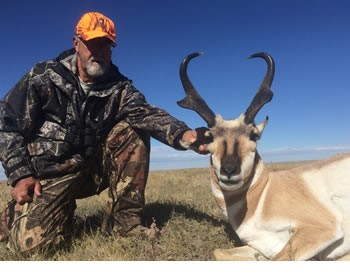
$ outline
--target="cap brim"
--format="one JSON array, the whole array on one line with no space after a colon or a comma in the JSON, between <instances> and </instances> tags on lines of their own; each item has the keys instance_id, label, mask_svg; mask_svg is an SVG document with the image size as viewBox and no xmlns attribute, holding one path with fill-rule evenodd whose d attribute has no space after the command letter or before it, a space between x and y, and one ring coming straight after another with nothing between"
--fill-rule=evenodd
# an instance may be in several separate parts
<instances>
[{"instance_id":1,"label":"cap brim","mask_svg":"<svg viewBox=\"0 0 350 275\"><path fill-rule=\"evenodd\" d=\"M114 45L116 44L115 41L115 39L107 33L102 31L91 31L89 32L85 32L82 38L87 41L92 39L105 37L112 41Z\"/></svg>"}]
</instances>

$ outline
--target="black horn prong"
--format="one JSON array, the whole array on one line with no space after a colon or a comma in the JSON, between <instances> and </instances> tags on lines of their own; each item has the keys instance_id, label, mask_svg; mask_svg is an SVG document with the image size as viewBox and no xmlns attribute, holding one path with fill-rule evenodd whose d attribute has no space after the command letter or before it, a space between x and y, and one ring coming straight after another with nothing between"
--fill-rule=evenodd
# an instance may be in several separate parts
<instances>
[{"instance_id":1,"label":"black horn prong","mask_svg":"<svg viewBox=\"0 0 350 275\"><path fill-rule=\"evenodd\" d=\"M255 57L263 58L267 64L267 71L258 91L254 97L250 105L247 109L245 113L245 124L253 123L255 117L259 111L264 105L272 100L273 94L270 88L272 84L274 76L275 70L275 65L272 56L263 52L259 52L261 53L256 53L249 56L248 58L257 58Z\"/></svg>"},{"instance_id":2,"label":"black horn prong","mask_svg":"<svg viewBox=\"0 0 350 275\"><path fill-rule=\"evenodd\" d=\"M202 52L197 52L189 55L185 57L181 63L180 68L180 79L186 94L185 98L177 102L178 105L184 108L193 110L199 114L204 120L207 124L209 128L215 126L215 115L212 110L211 110L203 99L198 93L194 87L189 79L187 72L187 68L188 64L191 59L203 54Z\"/></svg>"}]
</instances>

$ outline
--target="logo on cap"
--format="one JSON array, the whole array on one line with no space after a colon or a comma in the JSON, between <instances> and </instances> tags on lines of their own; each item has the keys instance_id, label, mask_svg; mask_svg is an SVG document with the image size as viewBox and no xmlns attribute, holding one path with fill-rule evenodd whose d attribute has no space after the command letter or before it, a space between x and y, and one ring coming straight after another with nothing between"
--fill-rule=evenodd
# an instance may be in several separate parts
<instances>
[{"instance_id":1,"label":"logo on cap","mask_svg":"<svg viewBox=\"0 0 350 275\"><path fill-rule=\"evenodd\" d=\"M101 27L103 31L106 31L106 27L104 23L104 19L102 18L100 18L96 21L94 29L98 28L96 27Z\"/></svg>"}]
</instances>

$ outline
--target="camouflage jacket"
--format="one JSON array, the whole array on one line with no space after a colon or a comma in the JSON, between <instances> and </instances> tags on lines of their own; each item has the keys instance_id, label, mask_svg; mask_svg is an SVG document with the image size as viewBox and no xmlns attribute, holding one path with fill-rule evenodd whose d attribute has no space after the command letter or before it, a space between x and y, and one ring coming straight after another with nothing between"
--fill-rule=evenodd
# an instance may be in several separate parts
<instances>
[{"instance_id":1,"label":"camouflage jacket","mask_svg":"<svg viewBox=\"0 0 350 275\"><path fill-rule=\"evenodd\" d=\"M0 103L0 158L9 182L13 187L18 180L30 176L40 178L50 176L58 176L60 169L56 169L58 165L68 159L77 170L88 156L87 147L93 149L102 140L106 137L109 131L118 121L125 120L134 128L141 130L144 134L152 137L176 149L183 149L177 141L184 131L189 129L185 123L176 119L165 111L147 103L143 94L137 90L127 78L121 74L116 66L105 76L96 83L87 96L82 89L77 76L76 61L76 56L74 53L65 57L66 53L60 58L36 64L9 92Z\"/></svg>"}]
</instances>

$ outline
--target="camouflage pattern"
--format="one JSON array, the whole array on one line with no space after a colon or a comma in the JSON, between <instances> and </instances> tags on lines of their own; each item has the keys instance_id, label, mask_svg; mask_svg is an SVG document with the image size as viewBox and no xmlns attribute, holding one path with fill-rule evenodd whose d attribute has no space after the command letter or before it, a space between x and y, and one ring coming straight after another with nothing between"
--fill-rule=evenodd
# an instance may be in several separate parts
<instances>
[{"instance_id":1,"label":"camouflage pattern","mask_svg":"<svg viewBox=\"0 0 350 275\"><path fill-rule=\"evenodd\" d=\"M20 179L30 176L39 179L43 187L42 196L34 198L33 202L21 206L13 202L1 213L0 240L7 240L10 248L16 251L30 251L43 245L60 243L66 236L76 207L75 200L96 194L109 187L110 200L106 208L106 213L103 228L124 234L140 223L140 217L144 204L144 192L149 168L150 136L178 150L185 150L178 141L184 131L189 129L185 123L176 119L165 111L147 103L145 98L115 66L93 86L87 96L80 86L76 68L76 54L70 51L53 60L36 64L0 102L0 158L8 179L8 184L14 186Z\"/></svg>"},{"instance_id":2,"label":"camouflage pattern","mask_svg":"<svg viewBox=\"0 0 350 275\"><path fill-rule=\"evenodd\" d=\"M107 188L110 200L106 202L105 219L102 226L104 230L117 232L124 235L136 226L141 224L141 216L145 201L144 194L148 173L150 148L149 137L135 131L131 128L127 122L123 121L114 127L103 144L94 157L89 160L86 168L74 173L68 174L62 177L40 180L42 187L42 196L34 198L33 203L27 203L22 206L13 201L9 202L8 207L1 213L0 232L0 240L8 242L8 247L13 251L24 253L31 253L37 249L51 245L58 245L68 238L76 205L75 200L98 194Z\"/></svg>"},{"instance_id":3,"label":"camouflage pattern","mask_svg":"<svg viewBox=\"0 0 350 275\"><path fill-rule=\"evenodd\" d=\"M76 55L72 54L59 61L52 61L39 63L8 93L0 105L0 159L4 168L10 184L14 185L19 179L32 175L40 179L44 179L59 176L78 171L84 164L87 155L96 150L96 145L103 141L113 126L122 120L126 120L134 129L142 131L160 141L179 150L183 149L176 139L185 131L189 129L184 122L177 120L165 111L147 103L144 95L137 90L127 78L120 73L117 67L113 66L109 73L94 86L87 96L81 88L76 73Z\"/></svg>"}]
</instances>

